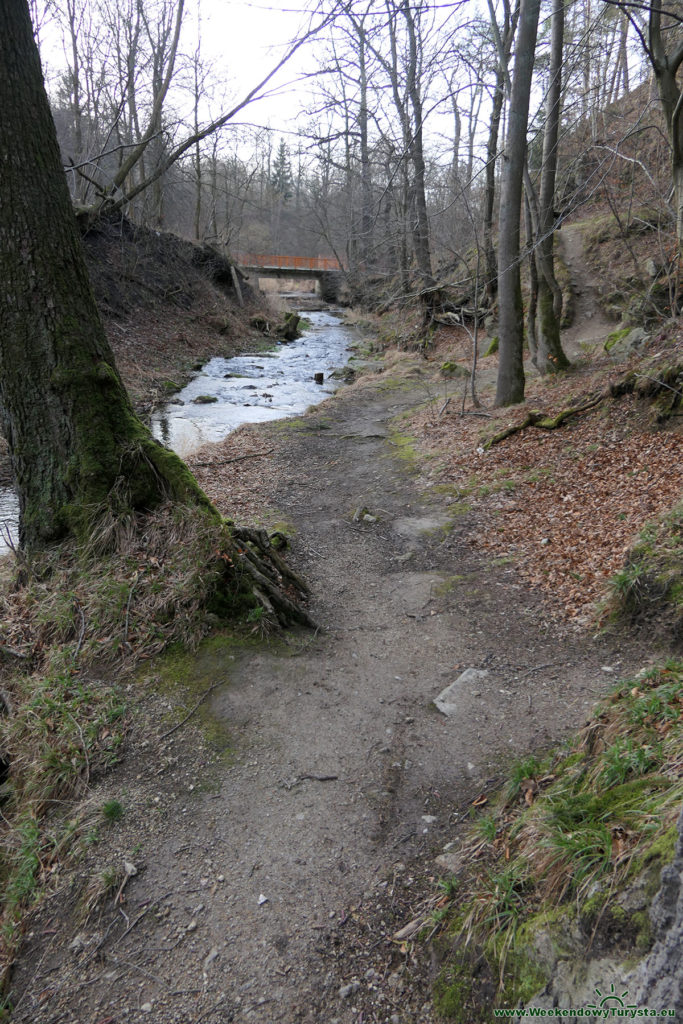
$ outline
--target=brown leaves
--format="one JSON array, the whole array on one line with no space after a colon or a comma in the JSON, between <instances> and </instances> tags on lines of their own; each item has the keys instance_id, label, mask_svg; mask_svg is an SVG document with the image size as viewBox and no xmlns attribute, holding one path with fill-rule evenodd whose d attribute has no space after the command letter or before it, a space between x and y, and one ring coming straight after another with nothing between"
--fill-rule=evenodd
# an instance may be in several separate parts
<instances>
[{"instance_id":1,"label":"brown leaves","mask_svg":"<svg viewBox=\"0 0 683 1024\"><path fill-rule=\"evenodd\" d=\"M623 566L625 553L645 523L673 506L683 491L683 444L680 433L669 431L654 434L642 421L637 400L631 397L605 405L549 434L528 429L485 452L480 451L481 424L452 417L424 440L431 451L448 455L437 482L469 490L467 501L477 513L483 513L483 524L471 542L491 554L511 556L520 575L550 596L555 616L563 615L582 621L604 594L608 579ZM551 409L567 405L577 381L565 380L551 388L547 382L534 382L529 400L538 400ZM491 430L508 421L508 412L495 415Z\"/></svg>"}]
</instances>

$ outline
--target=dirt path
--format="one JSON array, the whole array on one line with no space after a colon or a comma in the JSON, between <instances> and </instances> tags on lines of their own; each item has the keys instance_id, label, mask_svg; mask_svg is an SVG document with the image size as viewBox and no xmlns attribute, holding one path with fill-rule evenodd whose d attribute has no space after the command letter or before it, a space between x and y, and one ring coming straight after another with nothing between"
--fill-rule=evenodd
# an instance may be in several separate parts
<instances>
[{"instance_id":1,"label":"dirt path","mask_svg":"<svg viewBox=\"0 0 683 1024\"><path fill-rule=\"evenodd\" d=\"M562 333L563 348L571 360L582 354L582 342L592 345L602 340L615 328L615 324L607 320L600 305L595 282L590 271L586 265L582 232L580 227L565 224L559 234L561 253L571 276L574 305L574 315L572 327Z\"/></svg>"},{"instance_id":2,"label":"dirt path","mask_svg":"<svg viewBox=\"0 0 683 1024\"><path fill-rule=\"evenodd\" d=\"M398 457L391 421L422 398L420 392L375 385L349 390L297 424L275 428L284 439L285 482L272 502L296 527L293 560L315 585L312 610L321 626L320 633L240 651L213 642L191 669L200 687L218 682L211 711L229 734L233 763L212 760L193 721L163 741L138 723L119 789L125 817L103 833L82 864L81 875L98 879L107 864L135 864L119 908L109 896L87 920L64 888L37 915L13 984L16 1021L44 1024L276 1022L431 1021L425 997L404 990L406 958L383 937L398 921L467 807L508 757L565 735L580 724L606 677L603 667L625 670L639 664L634 653L574 634L564 635L546 621L537 596L523 587L511 566L487 564L467 543L478 522L474 513L458 516L446 498L421 495L411 465ZM454 718L444 718L431 701L468 666L489 673L461 689ZM373 966L362 974L350 945L363 925ZM365 506L377 522L353 521L353 511ZM158 697L149 697L149 714L158 714Z\"/></svg>"}]
</instances>

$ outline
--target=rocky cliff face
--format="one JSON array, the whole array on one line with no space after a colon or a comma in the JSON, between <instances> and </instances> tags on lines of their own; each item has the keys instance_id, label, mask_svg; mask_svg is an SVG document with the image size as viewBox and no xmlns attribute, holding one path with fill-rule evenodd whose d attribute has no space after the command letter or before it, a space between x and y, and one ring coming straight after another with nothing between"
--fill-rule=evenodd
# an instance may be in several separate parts
<instances>
[{"instance_id":1,"label":"rocky cliff face","mask_svg":"<svg viewBox=\"0 0 683 1024\"><path fill-rule=\"evenodd\" d=\"M650 908L650 918L656 942L650 952L632 974L635 991L633 1002L640 1006L675 1009L677 1018L683 1017L683 809L678 822L678 841L673 862L662 870L660 888Z\"/></svg>"},{"instance_id":2,"label":"rocky cliff face","mask_svg":"<svg viewBox=\"0 0 683 1024\"><path fill-rule=\"evenodd\" d=\"M647 870L617 898L613 907L603 915L601 911L593 924L589 914L577 921L555 920L550 928L541 930L534 936L532 956L549 972L549 980L542 992L529 1001L526 1008L596 1009L595 1016L583 1014L562 1018L576 1024L620 1017L634 1017L638 1010L674 1011L679 1019L683 1014L683 809L678 821L678 837L673 861L661 869L659 888L652 899L652 872ZM647 954L634 966L643 937L653 942ZM654 862L652 866L659 876L659 866Z\"/></svg>"}]
</instances>

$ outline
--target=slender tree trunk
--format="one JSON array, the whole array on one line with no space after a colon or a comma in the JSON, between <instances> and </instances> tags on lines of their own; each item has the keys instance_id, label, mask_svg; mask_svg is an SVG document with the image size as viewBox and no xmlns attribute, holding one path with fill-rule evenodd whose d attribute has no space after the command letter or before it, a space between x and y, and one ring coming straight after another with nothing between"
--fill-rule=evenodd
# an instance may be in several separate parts
<instances>
[{"instance_id":1,"label":"slender tree trunk","mask_svg":"<svg viewBox=\"0 0 683 1024\"><path fill-rule=\"evenodd\" d=\"M659 94L667 125L672 156L672 176L674 189L679 257L683 257L683 90L678 85L677 74L683 62L683 42L675 36L672 52L667 52L665 44L667 25L662 25L661 2L650 4L649 29L650 55L657 82Z\"/></svg>"},{"instance_id":2,"label":"slender tree trunk","mask_svg":"<svg viewBox=\"0 0 683 1024\"><path fill-rule=\"evenodd\" d=\"M483 226L486 267L486 294L491 305L495 304L498 288L496 258L493 238L494 213L496 190L496 167L498 155L498 144L505 107L505 97L509 97L510 85L508 68L512 44L516 33L519 16L519 0L516 0L513 11L508 0L504 0L503 7L504 17L502 31L498 26L493 0L489 0L489 11L498 53L498 62L487 146Z\"/></svg>"},{"instance_id":3,"label":"slender tree trunk","mask_svg":"<svg viewBox=\"0 0 683 1024\"><path fill-rule=\"evenodd\" d=\"M0 6L0 153L0 194L11 199L0 206L0 396L2 419L20 499L20 541L26 548L36 548L70 534L86 534L98 510L107 505L117 511L154 508L167 494L208 502L179 458L155 442L134 413L115 366L91 290L44 85L26 0L5 0Z\"/></svg>"},{"instance_id":4,"label":"slender tree trunk","mask_svg":"<svg viewBox=\"0 0 683 1024\"><path fill-rule=\"evenodd\" d=\"M358 39L358 51L360 86L359 111L358 118L359 122L361 179L361 216L360 259L363 269L367 269L372 261L373 237L371 164L369 142L369 116L366 41L362 18L360 23L355 26Z\"/></svg>"},{"instance_id":5,"label":"slender tree trunk","mask_svg":"<svg viewBox=\"0 0 683 1024\"><path fill-rule=\"evenodd\" d=\"M540 0L522 0L508 118L508 129L503 164L499 229L498 277L499 287L499 364L496 398L496 405L512 405L523 401L525 381L523 363L523 308L520 271L520 222L528 117L536 40L540 10Z\"/></svg>"},{"instance_id":6,"label":"slender tree trunk","mask_svg":"<svg viewBox=\"0 0 683 1024\"><path fill-rule=\"evenodd\" d=\"M532 362L536 365L536 361L538 346L536 331L536 316L538 304L539 279L535 254L535 233L529 196L525 193L524 209L525 223L525 231L528 249L529 289L529 298L526 323L528 347Z\"/></svg>"},{"instance_id":7,"label":"slender tree trunk","mask_svg":"<svg viewBox=\"0 0 683 1024\"><path fill-rule=\"evenodd\" d=\"M553 0L551 28L551 51L549 73L549 84L546 97L546 120L543 145L542 172L539 202L539 222L538 261L541 272L539 283L539 309L537 367L542 374L564 370L570 365L562 347L560 333L563 300L562 292L554 273L554 254L555 190L557 167L557 156L562 88L562 69L564 34L564 0Z\"/></svg>"},{"instance_id":8,"label":"slender tree trunk","mask_svg":"<svg viewBox=\"0 0 683 1024\"><path fill-rule=\"evenodd\" d=\"M497 276L496 257L493 239L493 224L494 218L496 166L499 130L504 99L504 71L499 69L496 76L496 83L489 126L485 175L484 215L483 222L486 269L486 291L490 304L494 303L497 293Z\"/></svg>"},{"instance_id":9,"label":"slender tree trunk","mask_svg":"<svg viewBox=\"0 0 683 1024\"><path fill-rule=\"evenodd\" d=\"M423 137L423 112L421 86L420 64L417 33L413 15L409 2L404 2L401 7L406 23L409 43L407 77L407 90L412 110L412 131L406 117L408 149L413 167L412 197L414 209L412 225L413 244L423 287L430 288L435 284L431 262L430 237L425 188L425 167Z\"/></svg>"}]
</instances>

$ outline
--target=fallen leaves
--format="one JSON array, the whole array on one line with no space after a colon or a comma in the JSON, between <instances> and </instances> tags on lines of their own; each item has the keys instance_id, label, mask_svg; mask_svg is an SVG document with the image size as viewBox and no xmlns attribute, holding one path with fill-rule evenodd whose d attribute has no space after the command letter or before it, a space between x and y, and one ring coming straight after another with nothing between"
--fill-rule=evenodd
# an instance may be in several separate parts
<instances>
[{"instance_id":1,"label":"fallen leaves","mask_svg":"<svg viewBox=\"0 0 683 1024\"><path fill-rule=\"evenodd\" d=\"M550 433L526 431L509 438L484 453L480 443L482 425L453 415L434 424L425 413L413 423L425 450L440 460L440 469L429 473L429 485L451 485L478 514L481 528L470 538L473 545L496 556L504 555L512 561L521 577L550 596L551 615L583 622L591 617L595 604L604 596L609 578L623 566L625 553L645 523L673 507L683 491L683 439L677 430L653 432L642 413L642 405L632 396L608 403ZM531 400L542 398L543 406L562 407L578 384L570 378L562 383L535 382L530 391ZM506 422L508 413L498 413L498 424ZM594 387L597 373L588 384Z\"/></svg>"}]
</instances>

